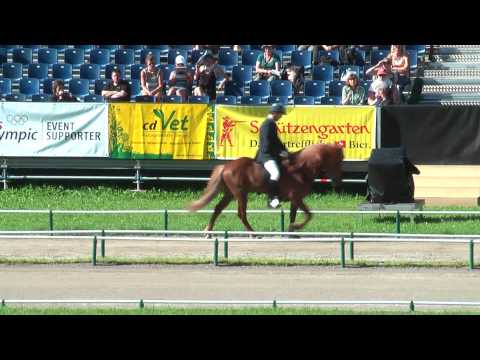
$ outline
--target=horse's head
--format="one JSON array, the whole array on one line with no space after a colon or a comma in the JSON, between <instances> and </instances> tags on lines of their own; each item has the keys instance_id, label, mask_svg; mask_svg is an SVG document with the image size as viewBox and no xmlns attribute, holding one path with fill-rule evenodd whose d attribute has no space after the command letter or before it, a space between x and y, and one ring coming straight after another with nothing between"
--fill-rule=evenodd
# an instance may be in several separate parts
<instances>
[{"instance_id":1,"label":"horse's head","mask_svg":"<svg viewBox=\"0 0 480 360\"><path fill-rule=\"evenodd\" d=\"M323 173L332 180L333 189L338 189L341 184L342 175L343 149L341 145L333 144L314 144L304 149L295 156L295 167L303 173L312 179L317 177Z\"/></svg>"}]
</instances>

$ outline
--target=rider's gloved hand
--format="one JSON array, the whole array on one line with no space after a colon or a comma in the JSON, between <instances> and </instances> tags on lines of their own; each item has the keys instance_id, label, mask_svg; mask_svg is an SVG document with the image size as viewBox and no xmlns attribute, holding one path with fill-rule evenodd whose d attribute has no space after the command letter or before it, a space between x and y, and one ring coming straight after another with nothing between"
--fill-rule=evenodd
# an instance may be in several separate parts
<instances>
[{"instance_id":1,"label":"rider's gloved hand","mask_svg":"<svg viewBox=\"0 0 480 360\"><path fill-rule=\"evenodd\" d=\"M283 158L287 158L288 156L288 152L286 151L281 151L279 155L279 156Z\"/></svg>"}]
</instances>

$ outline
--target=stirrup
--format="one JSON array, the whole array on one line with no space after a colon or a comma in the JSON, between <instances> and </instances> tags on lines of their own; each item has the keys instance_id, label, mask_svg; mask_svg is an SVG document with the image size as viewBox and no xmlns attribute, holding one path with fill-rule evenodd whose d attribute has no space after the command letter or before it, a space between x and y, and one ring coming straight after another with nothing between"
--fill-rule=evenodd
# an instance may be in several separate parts
<instances>
[{"instance_id":1,"label":"stirrup","mask_svg":"<svg viewBox=\"0 0 480 360\"><path fill-rule=\"evenodd\" d=\"M274 209L278 207L279 207L280 203L279 199L276 197L274 198L273 199L269 201L268 205L270 208L274 208Z\"/></svg>"}]
</instances>

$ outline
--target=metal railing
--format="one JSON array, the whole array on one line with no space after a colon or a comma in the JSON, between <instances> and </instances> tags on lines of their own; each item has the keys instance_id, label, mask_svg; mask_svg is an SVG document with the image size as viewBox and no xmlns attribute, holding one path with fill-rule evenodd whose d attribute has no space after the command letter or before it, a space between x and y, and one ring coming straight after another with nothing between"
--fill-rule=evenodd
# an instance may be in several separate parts
<instances>
[{"instance_id":1,"label":"metal railing","mask_svg":"<svg viewBox=\"0 0 480 360\"><path fill-rule=\"evenodd\" d=\"M117 299L1 299L1 306L5 307L9 304L18 304L22 305L27 304L49 304L53 305L62 304L108 304L133 305L138 304L139 308L143 308L147 305L206 305L210 306L221 305L245 305L250 306L255 305L272 306L274 309L281 305L290 306L296 305L313 306L329 306L342 305L353 306L357 305L408 306L409 311L415 311L416 306L439 306L446 307L450 306L463 307L476 307L480 306L480 301L433 301L395 300L279 300L275 299L271 300L183 300L147 299L129 299L125 300Z\"/></svg>"},{"instance_id":2,"label":"metal railing","mask_svg":"<svg viewBox=\"0 0 480 360\"><path fill-rule=\"evenodd\" d=\"M191 213L187 210L181 209L177 209L129 210L63 210L41 209L0 209L0 214L19 213L48 214L50 232L54 230L54 214L113 214L117 215L122 214L163 214L163 220L164 230L168 230L169 222L169 214L184 214ZM398 235L401 231L400 227L402 215L418 216L429 215L471 215L480 216L480 211L471 211L425 210L380 210L311 210L311 214L336 215L365 215L369 214L380 215L395 215L395 231ZM275 210L252 210L247 210L247 214L278 214L280 223L279 231L285 231L285 214L290 212L283 209ZM225 214L237 214L237 210L226 209L221 212ZM197 213L213 213L214 209L197 210ZM304 211L298 210L299 214Z\"/></svg>"},{"instance_id":3,"label":"metal railing","mask_svg":"<svg viewBox=\"0 0 480 360\"><path fill-rule=\"evenodd\" d=\"M92 240L92 250L91 261L93 266L97 266L97 257L98 241L100 241L101 249L101 257L105 258L106 246L106 241L165 241L188 242L205 242L213 244L213 265L218 266L220 262L219 257L219 246L223 241L224 249L224 258L229 259L229 243L308 243L338 243L340 264L342 268L346 268L346 245L349 244L350 261L354 261L354 243L368 242L375 243L432 243L455 244L467 244L468 267L471 271L475 268L474 257L474 244L480 242L480 235L456 235L412 234L397 235L379 234L375 237L371 234L345 233L335 236L330 233L323 233L324 237L320 237L321 233L305 233L315 237L296 237L292 239L291 235L298 236L304 233L276 232L223 232L214 231L210 232L176 231L167 231L171 235L198 234L215 236L210 238L200 237L185 237L179 236L173 237L166 234L162 237L154 236L132 236L125 232L129 236L107 236L108 230L95 230L93 236L81 235L68 235L65 230L62 235L35 235L34 231L29 233L24 231L20 234L13 232L0 232L0 239L5 239L9 241L20 240L44 239L53 240ZM264 237L258 238L232 237L231 235L261 236L273 234L278 237ZM70 230L70 234L76 232Z\"/></svg>"}]
</instances>

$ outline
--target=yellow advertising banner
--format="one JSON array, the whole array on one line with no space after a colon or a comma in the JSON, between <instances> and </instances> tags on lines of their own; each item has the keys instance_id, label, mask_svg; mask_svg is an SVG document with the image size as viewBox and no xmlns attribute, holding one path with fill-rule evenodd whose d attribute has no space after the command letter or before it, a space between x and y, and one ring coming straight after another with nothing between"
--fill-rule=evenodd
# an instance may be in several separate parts
<instances>
[{"instance_id":1,"label":"yellow advertising banner","mask_svg":"<svg viewBox=\"0 0 480 360\"><path fill-rule=\"evenodd\" d=\"M358 160L368 160L372 149L375 145L375 126L376 108L369 106L287 106L287 113L277 123L278 133L280 138L291 152L297 151L315 143L340 143L344 148L345 160L353 161ZM218 159L234 159L240 157L255 157L258 146L259 132L260 127L270 110L270 106L233 106L217 105L216 110L216 153Z\"/></svg>"},{"instance_id":2,"label":"yellow advertising banner","mask_svg":"<svg viewBox=\"0 0 480 360\"><path fill-rule=\"evenodd\" d=\"M143 159L205 160L214 157L213 152L208 150L213 147L213 108L207 104L174 104L118 103L119 104L109 104L110 153L112 158ZM212 146L208 146L209 138L211 138ZM210 128L211 136L207 133L207 128Z\"/></svg>"}]
</instances>

